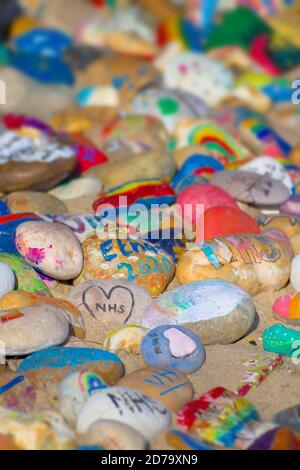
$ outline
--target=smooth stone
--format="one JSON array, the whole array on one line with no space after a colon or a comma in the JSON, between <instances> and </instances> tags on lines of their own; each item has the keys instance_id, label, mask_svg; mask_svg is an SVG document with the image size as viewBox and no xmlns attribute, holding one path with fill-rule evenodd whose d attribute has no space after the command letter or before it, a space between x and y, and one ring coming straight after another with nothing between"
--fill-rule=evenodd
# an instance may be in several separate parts
<instances>
[{"instance_id":1,"label":"smooth stone","mask_svg":"<svg viewBox=\"0 0 300 470\"><path fill-rule=\"evenodd\" d=\"M98 445L106 449L115 451L118 450L145 450L149 448L149 444L148 443L141 433L138 432L134 429L126 424L108 419L100 419L92 424L83 435L79 435L80 444L85 446Z\"/></svg>"},{"instance_id":2,"label":"smooth stone","mask_svg":"<svg viewBox=\"0 0 300 470\"><path fill-rule=\"evenodd\" d=\"M121 166L119 161L115 161L95 166L86 171L84 176L89 176L96 175L102 182L105 190L108 190L134 180L145 179L152 179L157 178L163 180L172 178L175 173L175 163L171 155L166 151L163 152L150 151L136 155L133 155L123 160Z\"/></svg>"},{"instance_id":3,"label":"smooth stone","mask_svg":"<svg viewBox=\"0 0 300 470\"><path fill-rule=\"evenodd\" d=\"M21 412L29 412L35 409L38 404L38 398L34 388L29 381L24 375L18 374L7 370L0 374L0 406L13 410Z\"/></svg>"},{"instance_id":4,"label":"smooth stone","mask_svg":"<svg viewBox=\"0 0 300 470\"><path fill-rule=\"evenodd\" d=\"M286 427L290 429L296 433L300 433L300 405L298 404L297 404L279 412L273 418L273 422L283 427Z\"/></svg>"},{"instance_id":5,"label":"smooth stone","mask_svg":"<svg viewBox=\"0 0 300 470\"><path fill-rule=\"evenodd\" d=\"M57 405L58 384L73 372L86 372L99 375L103 381L109 385L115 385L125 373L125 369L124 365L117 355L94 347L90 347L86 342L83 348L79 345L64 347L54 347L39 351L26 358L17 365L16 371L20 373L25 373L28 378L38 392L48 397L49 402L56 408Z\"/></svg>"},{"instance_id":6,"label":"smooth stone","mask_svg":"<svg viewBox=\"0 0 300 470\"><path fill-rule=\"evenodd\" d=\"M110 330L126 325L134 325L138 324L143 313L150 304L152 300L148 292L142 287L131 282L112 280L91 280L80 283L71 290L68 297L69 301L79 309L82 316L84 326L86 330L86 339L98 341L103 330Z\"/></svg>"},{"instance_id":7,"label":"smooth stone","mask_svg":"<svg viewBox=\"0 0 300 470\"><path fill-rule=\"evenodd\" d=\"M285 293L278 298L274 303L272 309L274 315L276 319L286 323L290 323L297 322L297 320L300 320L300 305L299 301L300 299L298 294L298 300L294 301L294 305L298 307L294 309L294 316L291 315L291 305L292 293ZM294 295L297 296L297 294Z\"/></svg>"},{"instance_id":8,"label":"smooth stone","mask_svg":"<svg viewBox=\"0 0 300 470\"><path fill-rule=\"evenodd\" d=\"M297 234L300 234L300 218L298 217L288 215L284 214L272 215L265 215L263 214L256 217L257 222L263 231L270 228L276 228L280 230L286 234L288 238L290 238Z\"/></svg>"},{"instance_id":9,"label":"smooth stone","mask_svg":"<svg viewBox=\"0 0 300 470\"><path fill-rule=\"evenodd\" d=\"M216 186L205 184L195 184L187 187L181 191L175 202L181 206L184 216L189 223L195 224L197 223L197 219L209 208L217 206L231 207L238 208L236 201L227 192ZM189 204L192 208L192 214L186 213L186 208ZM197 214L197 204L199 209Z\"/></svg>"},{"instance_id":10,"label":"smooth stone","mask_svg":"<svg viewBox=\"0 0 300 470\"><path fill-rule=\"evenodd\" d=\"M275 324L270 327L265 329L263 333L263 347L265 351L269 351L283 356L287 356L299 361L300 331L293 329L287 327L280 324Z\"/></svg>"},{"instance_id":11,"label":"smooth stone","mask_svg":"<svg viewBox=\"0 0 300 470\"><path fill-rule=\"evenodd\" d=\"M214 238L192 246L179 261L177 266L176 277L181 284L208 279L219 279L234 283L254 296L265 290L278 290L282 288L289 282L293 253L291 245L286 235L278 229L273 228L265 231L258 235L250 234L240 234Z\"/></svg>"},{"instance_id":12,"label":"smooth stone","mask_svg":"<svg viewBox=\"0 0 300 470\"><path fill-rule=\"evenodd\" d=\"M38 214L53 214L68 213L68 209L60 200L53 196L42 192L30 191L21 191L17 192L11 193L7 196L6 201L11 212L13 213L28 212L32 212Z\"/></svg>"},{"instance_id":13,"label":"smooth stone","mask_svg":"<svg viewBox=\"0 0 300 470\"><path fill-rule=\"evenodd\" d=\"M14 289L16 282L15 276L13 271L9 265L3 262L0 262L0 298Z\"/></svg>"},{"instance_id":14,"label":"smooth stone","mask_svg":"<svg viewBox=\"0 0 300 470\"><path fill-rule=\"evenodd\" d=\"M71 329L78 339L82 339L85 338L86 333L83 319L79 310L71 303L65 300L44 295L33 294L22 290L12 291L0 298L0 310L19 309L25 307L36 305L51 305L59 309L65 316L70 325Z\"/></svg>"},{"instance_id":15,"label":"smooth stone","mask_svg":"<svg viewBox=\"0 0 300 470\"><path fill-rule=\"evenodd\" d=\"M79 275L82 269L83 263L83 255L80 243L71 230L61 224L42 222L26 222L18 226L15 235L15 242L18 250L25 260L37 268L43 273L58 280L66 280L73 279Z\"/></svg>"},{"instance_id":16,"label":"smooth stone","mask_svg":"<svg viewBox=\"0 0 300 470\"><path fill-rule=\"evenodd\" d=\"M158 326L167 325L183 325L190 328L200 337L203 344L227 344L235 342L246 334L250 329L254 322L255 316L255 306L250 296L244 290L233 284L220 280L206 280L183 285L162 294L158 297L146 311L143 316L140 325L146 328L152 329Z\"/></svg>"},{"instance_id":17,"label":"smooth stone","mask_svg":"<svg viewBox=\"0 0 300 470\"><path fill-rule=\"evenodd\" d=\"M300 217L300 197L299 195L295 195L297 196L292 197L287 201L280 207L280 211L285 214L291 215L292 216L296 216Z\"/></svg>"},{"instance_id":18,"label":"smooth stone","mask_svg":"<svg viewBox=\"0 0 300 470\"><path fill-rule=\"evenodd\" d=\"M7 434L13 437L17 445L20 450L69 450L74 449L76 440L74 432L64 421L60 414L51 409L35 411L28 413L23 413L0 407L0 434Z\"/></svg>"},{"instance_id":19,"label":"smooth stone","mask_svg":"<svg viewBox=\"0 0 300 470\"><path fill-rule=\"evenodd\" d=\"M72 199L89 196L94 196L101 192L102 188L102 184L100 180L96 177L85 177L74 179L55 188L48 193L63 201L67 201ZM65 213L68 211L60 211L60 213ZM50 213L45 211L44 211L44 213Z\"/></svg>"},{"instance_id":20,"label":"smooth stone","mask_svg":"<svg viewBox=\"0 0 300 470\"><path fill-rule=\"evenodd\" d=\"M76 422L81 409L86 400L97 390L107 387L107 386L103 379L97 374L85 371L78 371L72 373L62 380L58 385L58 409L64 418L71 422Z\"/></svg>"},{"instance_id":21,"label":"smooth stone","mask_svg":"<svg viewBox=\"0 0 300 470\"><path fill-rule=\"evenodd\" d=\"M240 232L247 233L260 234L260 228L255 219L255 218L238 208L221 206L217 207L212 207L205 211L204 220L204 241L216 237L237 234L242 233Z\"/></svg>"},{"instance_id":22,"label":"smooth stone","mask_svg":"<svg viewBox=\"0 0 300 470\"><path fill-rule=\"evenodd\" d=\"M95 127L86 133L105 153L111 162L123 161L128 158L130 158L134 155L140 155L151 152L161 153L164 157L168 146L169 136L162 122L150 116L132 115L127 115L116 117L100 127ZM144 174L141 178L145 178ZM100 120L97 117L97 122ZM146 154L143 158L146 159Z\"/></svg>"},{"instance_id":23,"label":"smooth stone","mask_svg":"<svg viewBox=\"0 0 300 470\"><path fill-rule=\"evenodd\" d=\"M300 255L296 255L293 259L291 265L291 272L290 281L295 291L298 292L300 291Z\"/></svg>"},{"instance_id":24,"label":"smooth stone","mask_svg":"<svg viewBox=\"0 0 300 470\"><path fill-rule=\"evenodd\" d=\"M69 335L69 323L65 316L60 309L50 305L34 305L24 308L1 311L0 316L0 339L5 346L5 354L10 356L15 355L25 355L48 347L60 345L66 340Z\"/></svg>"},{"instance_id":25,"label":"smooth stone","mask_svg":"<svg viewBox=\"0 0 300 470\"><path fill-rule=\"evenodd\" d=\"M27 221L36 221L41 219L38 215L31 213L22 213L18 214L9 214L0 216L0 252L10 253L18 256L18 252L15 243L14 237L16 228L23 223Z\"/></svg>"},{"instance_id":26,"label":"smooth stone","mask_svg":"<svg viewBox=\"0 0 300 470\"><path fill-rule=\"evenodd\" d=\"M282 182L288 189L292 196L295 192L295 187L292 180L287 171L280 162L279 162L274 158L266 156L262 156L254 159L244 165L241 166L240 169L242 171L252 172L261 175L269 175L275 180Z\"/></svg>"},{"instance_id":27,"label":"smooth stone","mask_svg":"<svg viewBox=\"0 0 300 470\"><path fill-rule=\"evenodd\" d=\"M215 172L224 170L224 165L215 158L208 155L203 155L201 152L202 148L194 145L195 146L188 146L176 151L173 155L174 159L181 159L185 158L180 168L173 179L172 184L178 195L186 186L193 183L193 178L195 181L202 179L202 184L206 184ZM193 149L194 147L198 148L192 153L188 152L189 148Z\"/></svg>"},{"instance_id":28,"label":"smooth stone","mask_svg":"<svg viewBox=\"0 0 300 470\"><path fill-rule=\"evenodd\" d=\"M137 326L127 326L111 332L107 334L103 343L103 349L108 350L114 352L126 351L133 352L140 352L141 343L148 330L144 328Z\"/></svg>"},{"instance_id":29,"label":"smooth stone","mask_svg":"<svg viewBox=\"0 0 300 470\"><path fill-rule=\"evenodd\" d=\"M79 415L76 428L78 433L85 433L92 424L99 419L109 419L129 425L146 438L150 440L169 428L171 424L172 419L170 411L160 402L142 393L133 390L129 388L116 386L96 392L86 401Z\"/></svg>"},{"instance_id":30,"label":"smooth stone","mask_svg":"<svg viewBox=\"0 0 300 470\"><path fill-rule=\"evenodd\" d=\"M141 354L146 365L150 367L168 367L187 374L192 374L199 370L203 364L206 356L205 351L199 336L189 329L180 326L168 325L164 325L151 329L143 339L141 347Z\"/></svg>"},{"instance_id":31,"label":"smooth stone","mask_svg":"<svg viewBox=\"0 0 300 470\"><path fill-rule=\"evenodd\" d=\"M275 180L271 177L267 175L262 176L252 172L238 170L234 171L224 170L226 171L218 172L211 178L211 184L218 186L227 191L233 197L242 202L259 206L279 206L288 200L290 196L289 191L285 185L279 181Z\"/></svg>"},{"instance_id":32,"label":"smooth stone","mask_svg":"<svg viewBox=\"0 0 300 470\"><path fill-rule=\"evenodd\" d=\"M96 235L92 235L83 242L82 246L84 257L84 262L82 271L79 277L74 280L74 284L77 285L84 281L94 279L110 279L122 281L132 281L145 289L153 296L159 295L167 286L173 277L174 271L174 263L167 253L148 242L143 240L135 240L130 238L122 239L101 239Z\"/></svg>"},{"instance_id":33,"label":"smooth stone","mask_svg":"<svg viewBox=\"0 0 300 470\"><path fill-rule=\"evenodd\" d=\"M230 92L233 88L234 82L232 72L220 62L209 57L203 54L199 54L194 52L189 51L176 55L167 65L163 78L166 86L189 92L192 90L195 95L204 100L208 106L215 106L223 100Z\"/></svg>"},{"instance_id":34,"label":"smooth stone","mask_svg":"<svg viewBox=\"0 0 300 470\"><path fill-rule=\"evenodd\" d=\"M140 369L134 371L124 377L118 382L118 386L131 388L136 391L141 392L163 403L168 408L175 412L177 412L187 403L192 400L194 393L193 385L182 372L166 367L149 367Z\"/></svg>"},{"instance_id":35,"label":"smooth stone","mask_svg":"<svg viewBox=\"0 0 300 470\"><path fill-rule=\"evenodd\" d=\"M0 191L7 193L15 191L30 190L45 190L49 189L65 179L71 173L74 168L76 163L75 154L71 147L62 145L57 141L52 142L46 138L44 134L35 139L21 135L11 130L6 129L1 126L0 131L0 144L1 148L0 157L0 172L1 176Z\"/></svg>"},{"instance_id":36,"label":"smooth stone","mask_svg":"<svg viewBox=\"0 0 300 470\"><path fill-rule=\"evenodd\" d=\"M203 117L208 115L208 109L204 101L194 94L186 91L184 92L175 89L148 87L140 92L133 100L131 104L130 111L134 114L149 115L161 120L164 124L167 130L172 134L176 128L177 122L182 119L189 118Z\"/></svg>"},{"instance_id":37,"label":"smooth stone","mask_svg":"<svg viewBox=\"0 0 300 470\"><path fill-rule=\"evenodd\" d=\"M30 293L37 293L43 295L47 295L51 296L51 292L41 278L32 267L32 266L20 257L12 254L4 253L0 253L0 261L5 263L10 266L14 273L16 280L16 288L19 290L23 290Z\"/></svg>"}]
</instances>

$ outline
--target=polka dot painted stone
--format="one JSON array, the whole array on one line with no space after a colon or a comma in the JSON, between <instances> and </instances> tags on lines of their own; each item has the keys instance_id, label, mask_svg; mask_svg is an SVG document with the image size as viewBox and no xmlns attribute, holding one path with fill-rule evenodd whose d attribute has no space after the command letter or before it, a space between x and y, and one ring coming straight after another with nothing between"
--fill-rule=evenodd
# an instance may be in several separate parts
<instances>
[{"instance_id":1,"label":"polka dot painted stone","mask_svg":"<svg viewBox=\"0 0 300 470\"><path fill-rule=\"evenodd\" d=\"M198 96L205 101L208 106L215 106L224 98L228 95L233 88L233 76L230 70L215 60L201 54L190 52L185 52L175 56L170 62L167 67L164 74L164 83L169 87L178 89L189 92L192 90Z\"/></svg>"},{"instance_id":2,"label":"polka dot painted stone","mask_svg":"<svg viewBox=\"0 0 300 470\"><path fill-rule=\"evenodd\" d=\"M300 331L292 329L280 324L275 324L264 330L263 335L263 344L264 350L276 353L280 355L289 357L293 357L298 360L299 358Z\"/></svg>"},{"instance_id":3,"label":"polka dot painted stone","mask_svg":"<svg viewBox=\"0 0 300 470\"><path fill-rule=\"evenodd\" d=\"M152 295L155 296L161 293L172 279L174 272L174 262L167 253L148 242L143 240L135 240L130 238L124 239L99 239L97 235L92 235L84 241L82 246L84 255L84 262L83 269L80 275L74 282L75 286L88 279L110 279L134 282L143 287Z\"/></svg>"},{"instance_id":4,"label":"polka dot painted stone","mask_svg":"<svg viewBox=\"0 0 300 470\"><path fill-rule=\"evenodd\" d=\"M79 415L77 422L77 433L85 433L91 424L100 419L110 419L130 426L140 433L147 439L151 439L168 429L171 424L171 413L165 406L158 401L144 394L125 387L121 387L117 386L95 392L85 403Z\"/></svg>"},{"instance_id":5,"label":"polka dot painted stone","mask_svg":"<svg viewBox=\"0 0 300 470\"><path fill-rule=\"evenodd\" d=\"M155 328L148 332L142 342L141 351L144 362L151 367L168 367L189 374L195 373L202 365L205 360L205 350L198 335L197 335L187 328L175 325L164 325Z\"/></svg>"},{"instance_id":6,"label":"polka dot painted stone","mask_svg":"<svg viewBox=\"0 0 300 470\"><path fill-rule=\"evenodd\" d=\"M179 90L150 87L141 92L132 102L131 107L131 113L136 114L149 115L159 119L163 122L166 128L170 133L174 132L177 122L182 119L205 116L208 114L208 109L205 103L197 96L187 91L183 92Z\"/></svg>"},{"instance_id":7,"label":"polka dot painted stone","mask_svg":"<svg viewBox=\"0 0 300 470\"><path fill-rule=\"evenodd\" d=\"M204 344L226 344L231 343L239 339L247 333L253 324L255 316L255 306L250 296L242 289L233 284L219 280L206 280L208 281L195 282L189 283L166 292L159 296L146 311L141 320L141 326L151 329L156 327L165 325L184 326L191 328L201 339Z\"/></svg>"},{"instance_id":8,"label":"polka dot painted stone","mask_svg":"<svg viewBox=\"0 0 300 470\"><path fill-rule=\"evenodd\" d=\"M182 372L166 367L146 367L148 368L139 369L125 376L119 381L118 386L128 387L152 397L163 403L167 407L173 411L177 412L187 403L192 400L194 393L193 386L186 376Z\"/></svg>"},{"instance_id":9,"label":"polka dot painted stone","mask_svg":"<svg viewBox=\"0 0 300 470\"><path fill-rule=\"evenodd\" d=\"M0 339L5 345L6 355L24 355L49 347L61 344L66 340L69 335L69 323L65 316L61 310L49 305L37 305L23 308L3 311L0 314Z\"/></svg>"},{"instance_id":10,"label":"polka dot painted stone","mask_svg":"<svg viewBox=\"0 0 300 470\"><path fill-rule=\"evenodd\" d=\"M81 247L79 242L71 230L60 224L41 222L25 222L18 227L16 231L15 241L18 250L25 260L45 274L56 279L63 280L72 279L79 275L82 268L83 258Z\"/></svg>"}]
</instances>

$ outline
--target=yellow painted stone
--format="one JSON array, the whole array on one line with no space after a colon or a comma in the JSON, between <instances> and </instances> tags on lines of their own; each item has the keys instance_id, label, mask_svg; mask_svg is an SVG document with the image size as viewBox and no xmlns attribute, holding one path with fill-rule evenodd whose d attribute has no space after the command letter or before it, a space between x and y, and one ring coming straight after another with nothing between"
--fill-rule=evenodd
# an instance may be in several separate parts
<instances>
[{"instance_id":1,"label":"yellow painted stone","mask_svg":"<svg viewBox=\"0 0 300 470\"><path fill-rule=\"evenodd\" d=\"M24 34L30 31L39 25L38 24L37 20L33 17L25 16L20 16L13 22L11 26L9 35L11 39Z\"/></svg>"}]
</instances>

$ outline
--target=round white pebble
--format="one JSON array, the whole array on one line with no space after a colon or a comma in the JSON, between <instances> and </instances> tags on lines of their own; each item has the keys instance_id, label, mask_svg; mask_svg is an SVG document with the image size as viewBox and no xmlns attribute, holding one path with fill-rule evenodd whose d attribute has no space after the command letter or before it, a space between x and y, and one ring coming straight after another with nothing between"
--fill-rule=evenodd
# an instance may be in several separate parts
<instances>
[{"instance_id":1,"label":"round white pebble","mask_svg":"<svg viewBox=\"0 0 300 470\"><path fill-rule=\"evenodd\" d=\"M298 292L300 291L300 254L298 255L296 255L293 260L291 266L291 276L290 281L295 291Z\"/></svg>"},{"instance_id":2,"label":"round white pebble","mask_svg":"<svg viewBox=\"0 0 300 470\"><path fill-rule=\"evenodd\" d=\"M15 286L15 277L14 273L10 267L6 264L2 262L0 262L0 298L9 292L13 291Z\"/></svg>"}]
</instances>

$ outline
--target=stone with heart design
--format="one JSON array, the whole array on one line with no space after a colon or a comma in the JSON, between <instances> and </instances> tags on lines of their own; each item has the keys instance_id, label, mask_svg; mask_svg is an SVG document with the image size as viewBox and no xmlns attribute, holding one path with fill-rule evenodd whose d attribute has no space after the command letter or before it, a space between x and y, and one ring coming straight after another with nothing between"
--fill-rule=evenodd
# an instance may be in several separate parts
<instances>
[{"instance_id":1,"label":"stone with heart design","mask_svg":"<svg viewBox=\"0 0 300 470\"><path fill-rule=\"evenodd\" d=\"M152 300L150 295L144 288L137 285L132 282L128 282L115 280L90 280L81 283L73 288L69 295L69 301L73 303L81 312L84 322L86 330L86 339L90 340L99 341L100 335L104 328L110 330L124 326L138 324L143 313L150 304Z\"/></svg>"}]
</instances>

